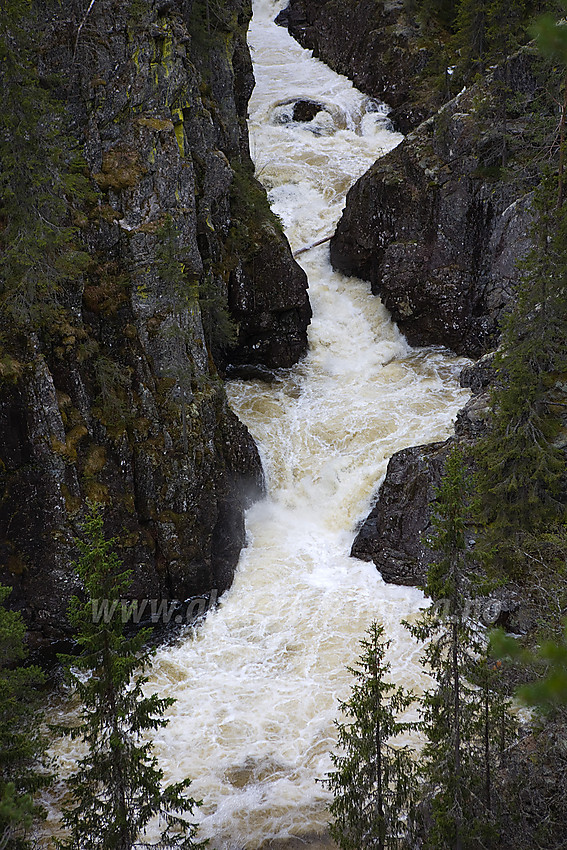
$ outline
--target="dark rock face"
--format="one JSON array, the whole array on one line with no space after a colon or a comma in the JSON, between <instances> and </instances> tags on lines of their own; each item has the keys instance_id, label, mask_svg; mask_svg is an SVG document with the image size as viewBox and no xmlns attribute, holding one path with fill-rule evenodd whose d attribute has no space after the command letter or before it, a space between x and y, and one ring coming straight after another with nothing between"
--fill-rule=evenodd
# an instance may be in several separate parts
<instances>
[{"instance_id":1,"label":"dark rock face","mask_svg":"<svg viewBox=\"0 0 567 850\"><path fill-rule=\"evenodd\" d=\"M403 585L418 586L423 583L432 555L425 542L430 528L430 504L434 497L434 489L440 484L447 455L449 451L449 441L409 448L396 453L389 461L385 479L380 489L377 503L361 528L352 546L351 556L366 561L373 561L386 582Z\"/></svg>"},{"instance_id":2,"label":"dark rock face","mask_svg":"<svg viewBox=\"0 0 567 850\"><path fill-rule=\"evenodd\" d=\"M65 612L70 594L78 589L72 566L76 553L73 541L89 499L105 504L108 533L117 536L120 556L134 572L133 598L184 598L229 587L244 537L243 509L264 491L259 454L248 431L229 409L216 366L244 362L271 369L292 364L304 353L310 312L304 279L252 173L245 120L254 78L245 37L251 11L249 0L226 0L207 30L205 2L188 0L156 6L96 0L85 17L84 5L69 3L47 9L48 36L42 52L42 73L58 72L90 174L99 196L77 216L81 239L92 260L81 282L62 293L60 317L30 340L18 341L0 369L0 581L15 588L10 601L24 612L34 642L44 644L65 632ZM164 266L163 253L169 249L176 259L177 277ZM229 307L237 334L231 348L227 326Z\"/></svg>"},{"instance_id":3,"label":"dark rock face","mask_svg":"<svg viewBox=\"0 0 567 850\"><path fill-rule=\"evenodd\" d=\"M483 394L491 385L494 381L496 376L496 372L493 364L494 360L495 352L491 352L471 365L463 368L460 374L460 386L464 388L470 388L473 395L476 396Z\"/></svg>"},{"instance_id":4,"label":"dark rock face","mask_svg":"<svg viewBox=\"0 0 567 850\"><path fill-rule=\"evenodd\" d=\"M494 96L488 82L464 91L407 137L400 146L381 159L349 190L346 207L331 244L332 263L342 272L371 281L373 293L379 295L412 345L442 344L461 354L477 357L494 348L500 315L510 299L518 273L516 262L530 248L531 198L521 159L527 126L533 125L533 116L523 114L509 119L505 132L496 126ZM528 105L542 71L536 58L525 50L510 60L505 74L512 91ZM505 179L499 179L502 144L508 145L508 172Z\"/></svg>"},{"instance_id":5,"label":"dark rock face","mask_svg":"<svg viewBox=\"0 0 567 850\"><path fill-rule=\"evenodd\" d=\"M402 0L380 3L370 0L290 0L288 7L278 15L276 23L286 27L301 45L311 50L335 70L349 77L360 90L385 102L392 107L391 118L396 128L405 133L429 116L443 102L437 93L427 92L425 96L415 91L416 78L427 64L427 51L417 45L419 29Z\"/></svg>"},{"instance_id":6,"label":"dark rock face","mask_svg":"<svg viewBox=\"0 0 567 850\"><path fill-rule=\"evenodd\" d=\"M375 506L363 524L352 546L351 555L365 561L373 561L385 581L401 585L424 586L428 567L434 558L434 552L426 545L431 526L431 513L435 503L435 491L440 485L447 457L456 442L466 449L485 431L490 413L490 401L489 386L495 374L491 366L492 355L488 355L477 363L462 371L461 385L471 387L473 395L457 416L455 436L443 442L408 448L396 453L389 462L385 478L380 488Z\"/></svg>"},{"instance_id":7,"label":"dark rock face","mask_svg":"<svg viewBox=\"0 0 567 850\"><path fill-rule=\"evenodd\" d=\"M307 345L306 330L311 317L311 309L306 294L307 281L305 273L291 257L288 243L270 220L255 219L254 247L252 254L239 261L235 270L230 273L228 291L228 303L230 311L238 326L238 344L227 352L228 362L236 366L243 365L263 366L271 369L292 366L305 353Z\"/></svg>"}]
</instances>

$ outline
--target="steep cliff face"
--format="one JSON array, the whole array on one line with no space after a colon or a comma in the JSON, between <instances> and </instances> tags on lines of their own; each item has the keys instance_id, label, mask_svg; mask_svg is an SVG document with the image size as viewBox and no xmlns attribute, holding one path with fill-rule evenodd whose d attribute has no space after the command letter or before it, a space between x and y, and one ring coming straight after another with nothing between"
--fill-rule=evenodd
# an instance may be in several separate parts
<instances>
[{"instance_id":1,"label":"steep cliff face","mask_svg":"<svg viewBox=\"0 0 567 850\"><path fill-rule=\"evenodd\" d=\"M0 374L0 545L1 581L14 587L12 599L24 612L35 640L44 641L62 634L69 595L75 589L73 539L89 498L105 504L109 532L118 535L121 558L134 570L133 597L182 599L214 589L223 592L229 585L244 537L243 508L263 491L261 464L252 438L228 407L219 373L229 362L254 362L271 368L290 365L305 351L309 309L305 280L252 173L245 120L253 78L245 36L251 11L249 0L227 0L222 4L193 0L147 4L97 0L44 7L47 24L40 74L59 73L60 95L66 100L97 197L73 213L80 241L90 255L86 272L59 295L56 316L36 333L13 333L3 347Z\"/></svg>"},{"instance_id":2,"label":"steep cliff face","mask_svg":"<svg viewBox=\"0 0 567 850\"><path fill-rule=\"evenodd\" d=\"M397 129L406 133L432 114L444 100L441 92L420 84L420 76L428 62L429 51L421 44L419 27L407 4L400 0L381 2L374 0L290 0L288 7L278 16L277 22L286 27L297 40L337 71L349 77L361 91L386 102L392 108L391 117Z\"/></svg>"},{"instance_id":3,"label":"steep cliff face","mask_svg":"<svg viewBox=\"0 0 567 850\"><path fill-rule=\"evenodd\" d=\"M549 142L554 125L552 93L557 82L538 57L525 48L495 72L493 77L468 88L410 134L399 147L380 160L352 187L347 198L347 205L331 244L331 258L336 269L371 281L373 292L380 296L411 344L443 344L462 354L477 357L495 346L500 316L510 298L518 273L517 262L530 246L530 193L542 168L541 145Z\"/></svg>"},{"instance_id":4,"label":"steep cliff face","mask_svg":"<svg viewBox=\"0 0 567 850\"><path fill-rule=\"evenodd\" d=\"M444 442L412 447L397 452L390 460L384 481L380 488L375 506L361 527L352 546L351 555L362 560L374 562L385 581L396 584L424 586L428 568L435 555L426 542L432 529L431 518L435 503L435 493L441 482L447 457L456 442L465 452L485 430L490 413L490 398L488 388L495 374L491 366L492 354L488 356L462 371L461 385L472 389L472 397L458 415L455 435Z\"/></svg>"}]
</instances>

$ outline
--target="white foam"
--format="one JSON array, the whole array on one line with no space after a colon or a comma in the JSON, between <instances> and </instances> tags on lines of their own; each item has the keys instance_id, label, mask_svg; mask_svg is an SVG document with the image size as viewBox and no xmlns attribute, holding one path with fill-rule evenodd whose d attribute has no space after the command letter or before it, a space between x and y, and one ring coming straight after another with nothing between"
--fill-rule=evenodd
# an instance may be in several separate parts
<instances>
[{"instance_id":1,"label":"white foam","mask_svg":"<svg viewBox=\"0 0 567 850\"><path fill-rule=\"evenodd\" d=\"M178 700L169 713L171 723L155 736L156 750L169 780L193 778L193 795L205 801L197 816L202 833L217 850L253 850L271 839L324 832L327 821L328 792L317 782L330 767L329 751L334 748L338 698L347 699L351 680L346 668L359 656L359 639L375 617L382 621L392 641L390 652L393 679L418 688L423 680L417 647L399 623L424 603L420 591L385 584L373 566L348 557L357 522L365 515L391 454L406 446L443 438L451 432L451 420L467 396L457 383L461 361L442 352L412 351L368 286L331 271L326 244L299 257L309 277L314 316L309 332L310 352L296 368L282 373L275 385L236 381L228 387L231 404L253 433L259 445L269 482L269 497L247 512L248 546L243 552L233 586L196 635L158 652L149 688ZM348 187L379 155L399 142L400 136L385 130L383 117L351 83L312 58L271 21L287 0L255 0L255 18L250 32L257 84L250 106L250 130L259 178L267 185L276 212L281 216L295 250L333 233ZM274 104L295 95L312 97L334 107L338 124L330 134L317 136L307 125L269 123ZM74 756L69 741L60 752L69 768Z\"/></svg>"},{"instance_id":2,"label":"white foam","mask_svg":"<svg viewBox=\"0 0 567 850\"><path fill-rule=\"evenodd\" d=\"M399 622L424 604L419 590L386 585L373 566L348 557L357 521L364 516L391 455L401 447L448 436L452 418L467 396L456 381L461 361L440 352L413 352L365 283L347 279L331 270L326 244L299 257L309 276L314 317L309 331L310 353L297 367L282 374L275 385L235 381L229 388L230 402L257 439L268 477L270 497L250 510L247 521L250 543L243 553L233 587L194 641L160 652L153 684L178 698L169 727L161 734L161 751L177 766L184 739L191 747L171 776L192 775L196 794L205 799L201 830L217 849L256 848L269 839L322 831L326 826L328 793L317 781L330 767L329 750L334 746L338 698L347 698L351 679L345 668L359 656L359 639L374 618L382 620L391 639L392 676L409 685L421 682L419 651ZM274 209L281 216L293 247L298 249L332 233L343 206L346 190L380 153L397 145L401 136L386 131L380 113L365 113L369 100L294 43L267 15L286 3L257 2L251 35L257 85L250 104L250 128L258 175L268 188ZM295 95L335 105L349 126L320 137L301 123L271 123L274 105Z\"/></svg>"}]
</instances>

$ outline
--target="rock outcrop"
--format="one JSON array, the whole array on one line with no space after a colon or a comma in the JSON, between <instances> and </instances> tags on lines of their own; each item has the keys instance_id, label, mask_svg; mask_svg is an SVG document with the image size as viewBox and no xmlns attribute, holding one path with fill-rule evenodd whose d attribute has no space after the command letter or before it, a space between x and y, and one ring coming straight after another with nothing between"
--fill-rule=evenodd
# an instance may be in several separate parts
<instances>
[{"instance_id":1,"label":"rock outcrop","mask_svg":"<svg viewBox=\"0 0 567 850\"><path fill-rule=\"evenodd\" d=\"M419 586L424 583L428 566L432 559L432 554L426 543L431 521L430 506L434 497L435 489L440 484L450 441L414 447L398 451L389 461L385 479L379 491L377 502L355 538L350 556L366 561L372 561L386 582L402 585Z\"/></svg>"},{"instance_id":2,"label":"rock outcrop","mask_svg":"<svg viewBox=\"0 0 567 850\"><path fill-rule=\"evenodd\" d=\"M276 22L286 27L301 45L309 49L336 71L350 78L361 91L387 103L391 108L390 117L398 131L407 133L432 114L443 102L442 93L419 85L419 78L428 61L429 53L419 40L419 27L404 0L391 0L385 3L368 0L290 0L288 7L277 17Z\"/></svg>"},{"instance_id":3,"label":"rock outcrop","mask_svg":"<svg viewBox=\"0 0 567 850\"><path fill-rule=\"evenodd\" d=\"M493 377L491 366L492 355L488 355L476 364L463 370L461 384L472 389L473 396L457 416L455 436L441 442L404 449L393 455L389 462L385 478L380 488L375 506L361 527L352 546L351 555L365 561L373 561L386 582L412 586L424 586L428 567L435 555L426 543L431 529L431 516L435 503L435 492L441 482L447 457L453 446L458 443L465 451L485 430L490 411L489 387Z\"/></svg>"},{"instance_id":4,"label":"rock outcrop","mask_svg":"<svg viewBox=\"0 0 567 850\"><path fill-rule=\"evenodd\" d=\"M412 345L440 344L475 358L495 347L500 317L510 299L518 273L517 262L530 247L531 191L542 163L536 151L542 135L553 127L551 93L555 81L538 57L526 48L513 57L489 79L462 92L422 124L394 150L380 160L350 189L344 213L331 244L332 263L342 272L370 280L374 294L379 295Z\"/></svg>"},{"instance_id":5,"label":"rock outcrop","mask_svg":"<svg viewBox=\"0 0 567 850\"><path fill-rule=\"evenodd\" d=\"M0 363L0 581L15 588L10 601L24 613L34 641L43 644L65 632L65 611L70 594L78 589L73 569L74 541L89 499L105 504L108 532L117 536L120 556L134 572L133 598L183 598L229 587L244 537L243 508L263 492L261 461L251 436L228 407L220 374L229 363L250 363L271 369L292 364L304 353L310 312L304 273L295 262L254 174L248 151L246 108L254 81L245 35L251 11L249 0L229 0L213 6L201 0L147 3L100 0L89 4L70 3L46 7L40 74L59 74L61 96L66 102L97 197L72 215L90 259L85 273L61 294L56 318L24 339L15 331Z\"/></svg>"}]
</instances>

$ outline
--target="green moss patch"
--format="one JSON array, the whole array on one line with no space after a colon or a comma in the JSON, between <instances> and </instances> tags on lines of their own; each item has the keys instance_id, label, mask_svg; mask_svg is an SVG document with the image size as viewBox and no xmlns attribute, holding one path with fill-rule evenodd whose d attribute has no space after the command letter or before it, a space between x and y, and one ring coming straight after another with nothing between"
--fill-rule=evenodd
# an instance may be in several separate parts
<instances>
[{"instance_id":1,"label":"green moss patch","mask_svg":"<svg viewBox=\"0 0 567 850\"><path fill-rule=\"evenodd\" d=\"M135 186L148 170L141 164L139 151L124 148L116 148L108 150L103 156L102 170L92 176L102 191L107 191L111 189L118 191Z\"/></svg>"}]
</instances>

